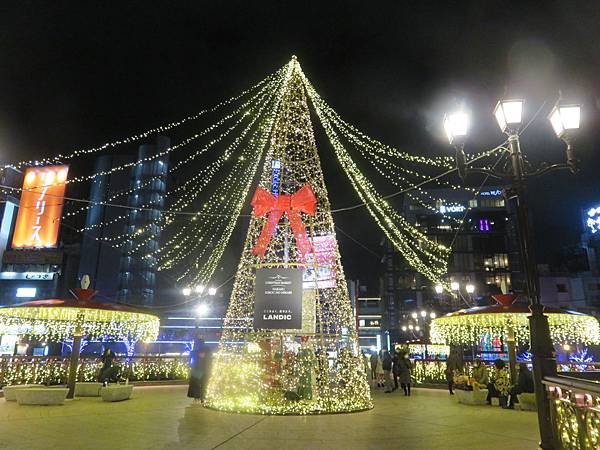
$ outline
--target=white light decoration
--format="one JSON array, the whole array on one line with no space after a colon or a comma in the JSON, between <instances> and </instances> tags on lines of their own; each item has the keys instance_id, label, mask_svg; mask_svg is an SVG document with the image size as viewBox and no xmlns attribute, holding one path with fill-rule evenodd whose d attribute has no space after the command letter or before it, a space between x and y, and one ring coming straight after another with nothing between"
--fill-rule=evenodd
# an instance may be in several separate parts
<instances>
[{"instance_id":1,"label":"white light decoration","mask_svg":"<svg viewBox=\"0 0 600 450\"><path fill-rule=\"evenodd\" d=\"M452 281L450 285L452 291L458 291L460 288L460 284L458 282L454 281Z\"/></svg>"},{"instance_id":2,"label":"white light decoration","mask_svg":"<svg viewBox=\"0 0 600 450\"><path fill-rule=\"evenodd\" d=\"M469 115L465 112L456 112L451 114L446 115L444 119L444 129L450 144L462 143L466 137L469 131L470 121Z\"/></svg>"},{"instance_id":3,"label":"white light decoration","mask_svg":"<svg viewBox=\"0 0 600 450\"><path fill-rule=\"evenodd\" d=\"M580 115L581 105L556 105L549 116L549 120L557 137L561 138L570 130L578 129L580 126Z\"/></svg>"},{"instance_id":4,"label":"white light decoration","mask_svg":"<svg viewBox=\"0 0 600 450\"><path fill-rule=\"evenodd\" d=\"M519 127L522 121L523 100L500 100L494 110L494 114L501 130L506 133L516 131Z\"/></svg>"},{"instance_id":5,"label":"white light decoration","mask_svg":"<svg viewBox=\"0 0 600 450\"><path fill-rule=\"evenodd\" d=\"M36 296L37 289L33 287L18 287L16 291L16 297L19 298L32 298Z\"/></svg>"},{"instance_id":6,"label":"white light decoration","mask_svg":"<svg viewBox=\"0 0 600 450\"><path fill-rule=\"evenodd\" d=\"M200 303L202 304L197 305L195 309L195 311L196 317L200 318L205 317L207 313L208 313L210 308L209 308L208 304L204 303Z\"/></svg>"},{"instance_id":7,"label":"white light decoration","mask_svg":"<svg viewBox=\"0 0 600 450\"><path fill-rule=\"evenodd\" d=\"M436 294L442 294L444 289L444 287L442 285L438 284L439 285L435 285L434 289L435 289Z\"/></svg>"},{"instance_id":8,"label":"white light decoration","mask_svg":"<svg viewBox=\"0 0 600 450\"><path fill-rule=\"evenodd\" d=\"M469 294L473 294L475 291L475 286L472 284L467 284L465 288L467 293Z\"/></svg>"}]
</instances>

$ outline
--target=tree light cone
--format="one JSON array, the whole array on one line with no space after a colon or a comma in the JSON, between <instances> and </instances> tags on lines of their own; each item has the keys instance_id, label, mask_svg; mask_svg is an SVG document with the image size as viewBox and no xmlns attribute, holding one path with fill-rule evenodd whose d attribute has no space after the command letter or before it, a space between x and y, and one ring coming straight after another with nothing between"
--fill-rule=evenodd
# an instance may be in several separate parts
<instances>
[{"instance_id":1,"label":"tree light cone","mask_svg":"<svg viewBox=\"0 0 600 450\"><path fill-rule=\"evenodd\" d=\"M278 98L263 125L263 144L267 150L259 185L271 193L272 161L281 161L280 195L293 195L304 185L310 184L317 199L316 215L301 214L308 238L314 243L314 238L325 236L331 244L329 261L321 261L316 258L302 258L287 215L283 216L270 240L264 257L257 256L252 251L267 219L253 214L238 269L219 348L213 359L211 376L207 387L206 406L225 411L267 414L316 414L361 411L372 407L363 358L359 351L356 328L340 258L328 196L315 143L300 66L296 59L291 59L285 80L277 94ZM254 330L253 325L256 268L261 267L306 267L330 270L329 288L314 282L303 288L303 330Z\"/></svg>"}]
</instances>

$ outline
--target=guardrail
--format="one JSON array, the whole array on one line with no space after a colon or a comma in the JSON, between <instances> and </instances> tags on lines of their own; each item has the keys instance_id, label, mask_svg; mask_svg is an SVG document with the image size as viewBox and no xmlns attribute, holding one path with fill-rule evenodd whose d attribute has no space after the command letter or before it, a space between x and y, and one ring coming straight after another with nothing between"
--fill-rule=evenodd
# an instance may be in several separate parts
<instances>
[{"instance_id":1,"label":"guardrail","mask_svg":"<svg viewBox=\"0 0 600 450\"><path fill-rule=\"evenodd\" d=\"M555 439L561 449L570 450L590 450L600 448L600 383L564 376L546 377L543 382L549 394L551 409L551 417Z\"/></svg>"},{"instance_id":2,"label":"guardrail","mask_svg":"<svg viewBox=\"0 0 600 450\"><path fill-rule=\"evenodd\" d=\"M69 361L68 357L11 356L10 356L0 356L0 386L15 384L33 383L50 385L55 384L64 384L67 380ZM132 381L187 379L189 372L188 361L186 357L135 356L128 358L116 358L114 364L120 366L122 370L122 376ZM99 358L93 357L81 357L77 371L77 381L96 381L102 364Z\"/></svg>"}]
</instances>

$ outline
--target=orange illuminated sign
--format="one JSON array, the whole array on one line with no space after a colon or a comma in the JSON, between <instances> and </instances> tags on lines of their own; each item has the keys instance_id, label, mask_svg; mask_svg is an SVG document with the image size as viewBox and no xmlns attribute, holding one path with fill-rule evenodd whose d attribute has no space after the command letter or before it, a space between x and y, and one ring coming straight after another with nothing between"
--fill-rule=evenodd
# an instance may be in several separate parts
<instances>
[{"instance_id":1,"label":"orange illuminated sign","mask_svg":"<svg viewBox=\"0 0 600 450\"><path fill-rule=\"evenodd\" d=\"M59 226L64 202L65 184L68 172L68 165L58 166L32 167L25 170L23 186L12 243L12 248L48 248L57 246Z\"/></svg>"}]
</instances>

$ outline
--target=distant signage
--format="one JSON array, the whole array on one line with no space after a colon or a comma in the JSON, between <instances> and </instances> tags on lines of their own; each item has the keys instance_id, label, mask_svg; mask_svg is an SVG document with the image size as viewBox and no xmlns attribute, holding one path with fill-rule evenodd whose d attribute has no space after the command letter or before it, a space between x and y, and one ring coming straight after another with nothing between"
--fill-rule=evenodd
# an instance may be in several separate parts
<instances>
[{"instance_id":1,"label":"distant signage","mask_svg":"<svg viewBox=\"0 0 600 450\"><path fill-rule=\"evenodd\" d=\"M322 236L315 236L311 238L313 253L308 254L306 258L306 268L303 275L303 285L304 289L323 289L336 287L336 271L335 271L337 259L337 242L334 235L324 235Z\"/></svg>"},{"instance_id":2,"label":"distant signage","mask_svg":"<svg viewBox=\"0 0 600 450\"><path fill-rule=\"evenodd\" d=\"M281 180L281 164L280 160L272 160L271 164L272 170L271 190L272 194L276 196L279 195L280 184Z\"/></svg>"},{"instance_id":3,"label":"distant signage","mask_svg":"<svg viewBox=\"0 0 600 450\"><path fill-rule=\"evenodd\" d=\"M0 272L0 280L19 280L42 281L50 281L54 279L56 272Z\"/></svg>"},{"instance_id":4,"label":"distant signage","mask_svg":"<svg viewBox=\"0 0 600 450\"><path fill-rule=\"evenodd\" d=\"M16 289L16 297L19 298L32 298L36 296L37 290L36 288L26 287L21 287Z\"/></svg>"},{"instance_id":5,"label":"distant signage","mask_svg":"<svg viewBox=\"0 0 600 450\"><path fill-rule=\"evenodd\" d=\"M442 214L449 213L457 213L464 212L467 208L463 205L455 204L457 205L442 205L438 208Z\"/></svg>"},{"instance_id":6,"label":"distant signage","mask_svg":"<svg viewBox=\"0 0 600 450\"><path fill-rule=\"evenodd\" d=\"M483 191L479 192L479 196L483 196L494 197L502 196L502 190L500 189L493 189L495 190L491 190Z\"/></svg>"},{"instance_id":7,"label":"distant signage","mask_svg":"<svg viewBox=\"0 0 600 450\"><path fill-rule=\"evenodd\" d=\"M12 244L12 248L51 248L56 247L58 239L58 233L64 200L65 187L68 171L68 166L63 165L59 166L31 167L25 171L22 191Z\"/></svg>"},{"instance_id":8,"label":"distant signage","mask_svg":"<svg viewBox=\"0 0 600 450\"><path fill-rule=\"evenodd\" d=\"M359 325L360 327L371 328L377 328L381 327L381 319L360 319L359 321Z\"/></svg>"},{"instance_id":9,"label":"distant signage","mask_svg":"<svg viewBox=\"0 0 600 450\"><path fill-rule=\"evenodd\" d=\"M302 281L302 269L290 268L259 268L256 272L254 321L254 329L302 329L302 300L303 296Z\"/></svg>"},{"instance_id":10,"label":"distant signage","mask_svg":"<svg viewBox=\"0 0 600 450\"><path fill-rule=\"evenodd\" d=\"M586 215L586 226L591 233L594 234L598 233L600 230L600 206L588 209Z\"/></svg>"},{"instance_id":11,"label":"distant signage","mask_svg":"<svg viewBox=\"0 0 600 450\"><path fill-rule=\"evenodd\" d=\"M4 253L2 260L3 264L36 264L61 265L63 260L63 252L54 250L11 250Z\"/></svg>"}]
</instances>

